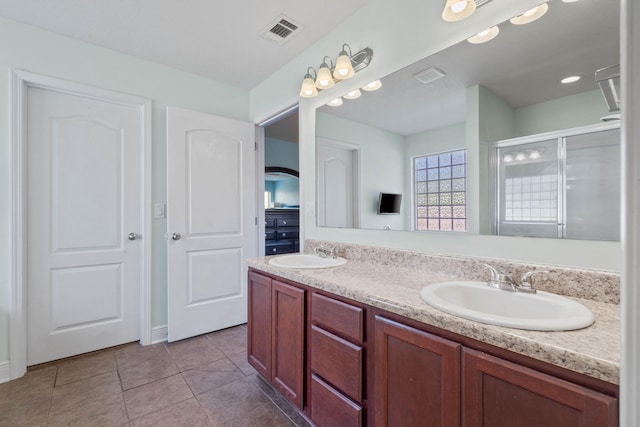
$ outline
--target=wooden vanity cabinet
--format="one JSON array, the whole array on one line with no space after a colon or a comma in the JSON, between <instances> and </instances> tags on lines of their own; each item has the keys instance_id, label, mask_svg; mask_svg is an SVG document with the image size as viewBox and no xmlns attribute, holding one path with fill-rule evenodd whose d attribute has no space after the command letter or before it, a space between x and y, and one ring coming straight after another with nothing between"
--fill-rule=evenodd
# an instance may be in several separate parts
<instances>
[{"instance_id":1,"label":"wooden vanity cabinet","mask_svg":"<svg viewBox=\"0 0 640 427\"><path fill-rule=\"evenodd\" d=\"M253 272L249 272L248 295L248 361L255 369L286 397L299 408L303 409L304 375L304 366L305 290Z\"/></svg>"},{"instance_id":2,"label":"wooden vanity cabinet","mask_svg":"<svg viewBox=\"0 0 640 427\"><path fill-rule=\"evenodd\" d=\"M464 348L463 353L463 381L464 385L462 418L464 426L505 427L519 426L524 427L557 426L568 427L601 427L618 425L618 410L617 399L586 388L487 354Z\"/></svg>"},{"instance_id":3,"label":"wooden vanity cabinet","mask_svg":"<svg viewBox=\"0 0 640 427\"><path fill-rule=\"evenodd\" d=\"M250 364L318 426L345 427L357 426L534 427L546 426L571 427L618 427L618 387L610 384L394 314L300 285L296 286L249 270L248 360ZM305 319L305 306L309 313Z\"/></svg>"},{"instance_id":4,"label":"wooden vanity cabinet","mask_svg":"<svg viewBox=\"0 0 640 427\"><path fill-rule=\"evenodd\" d=\"M397 322L376 315L375 322L375 395L374 399L375 415L375 426L416 426L451 427L460 426L460 398L461 394L460 369L461 345L457 343Z\"/></svg>"}]
</instances>

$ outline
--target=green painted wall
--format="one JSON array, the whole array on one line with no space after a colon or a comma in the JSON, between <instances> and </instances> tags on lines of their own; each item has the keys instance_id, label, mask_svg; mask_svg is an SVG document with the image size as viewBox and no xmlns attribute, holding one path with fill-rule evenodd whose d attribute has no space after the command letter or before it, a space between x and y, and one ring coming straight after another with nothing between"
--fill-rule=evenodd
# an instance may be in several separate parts
<instances>
[{"instance_id":1,"label":"green painted wall","mask_svg":"<svg viewBox=\"0 0 640 427\"><path fill-rule=\"evenodd\" d=\"M249 119L249 92L244 90L140 59L12 21L0 18L0 77L5 83L0 86L0 154L0 219L0 362L9 358L9 318L10 282L8 261L10 250L10 165L10 69L19 69L151 99L153 103L152 118L152 199L154 203L166 203L166 106L170 105L209 113L245 121ZM156 327L167 323L166 276L166 243L164 237L167 221L153 219L152 301L152 324Z\"/></svg>"}]
</instances>

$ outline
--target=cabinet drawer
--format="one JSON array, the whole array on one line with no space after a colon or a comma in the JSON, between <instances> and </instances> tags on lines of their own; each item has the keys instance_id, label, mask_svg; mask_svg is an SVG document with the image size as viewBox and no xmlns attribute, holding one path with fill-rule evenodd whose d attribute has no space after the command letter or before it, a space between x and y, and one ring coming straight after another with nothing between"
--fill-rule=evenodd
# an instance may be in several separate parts
<instances>
[{"instance_id":1,"label":"cabinet drawer","mask_svg":"<svg viewBox=\"0 0 640 427\"><path fill-rule=\"evenodd\" d=\"M353 344L316 326L311 327L311 370L326 381L357 402L362 402L363 398L363 348Z\"/></svg>"},{"instance_id":2,"label":"cabinet drawer","mask_svg":"<svg viewBox=\"0 0 640 427\"><path fill-rule=\"evenodd\" d=\"M311 418L318 427L332 427L336 426L347 427L357 427L362 426L363 418L363 408L350 400L334 389L315 375L311 376Z\"/></svg>"},{"instance_id":3,"label":"cabinet drawer","mask_svg":"<svg viewBox=\"0 0 640 427\"><path fill-rule=\"evenodd\" d=\"M277 226L280 227L298 227L299 225L299 219L295 218L277 218Z\"/></svg>"},{"instance_id":4,"label":"cabinet drawer","mask_svg":"<svg viewBox=\"0 0 640 427\"><path fill-rule=\"evenodd\" d=\"M265 230L265 240L275 240L276 236L276 231L274 230Z\"/></svg>"},{"instance_id":5,"label":"cabinet drawer","mask_svg":"<svg viewBox=\"0 0 640 427\"><path fill-rule=\"evenodd\" d=\"M266 217L265 220L265 227L275 227L276 223L276 218L270 217L272 218Z\"/></svg>"},{"instance_id":6,"label":"cabinet drawer","mask_svg":"<svg viewBox=\"0 0 640 427\"><path fill-rule=\"evenodd\" d=\"M299 234L300 233L296 230L291 231L289 230L283 230L279 229L277 233L278 240L287 239L297 239Z\"/></svg>"},{"instance_id":7,"label":"cabinet drawer","mask_svg":"<svg viewBox=\"0 0 640 427\"><path fill-rule=\"evenodd\" d=\"M364 309L330 298L315 293L312 294L311 309L311 318L312 322L328 330L358 342L363 342L364 338Z\"/></svg>"},{"instance_id":8,"label":"cabinet drawer","mask_svg":"<svg viewBox=\"0 0 640 427\"><path fill-rule=\"evenodd\" d=\"M265 254L266 256L270 255L290 253L293 252L294 246L291 242L287 242L283 243L270 243L265 246Z\"/></svg>"}]
</instances>

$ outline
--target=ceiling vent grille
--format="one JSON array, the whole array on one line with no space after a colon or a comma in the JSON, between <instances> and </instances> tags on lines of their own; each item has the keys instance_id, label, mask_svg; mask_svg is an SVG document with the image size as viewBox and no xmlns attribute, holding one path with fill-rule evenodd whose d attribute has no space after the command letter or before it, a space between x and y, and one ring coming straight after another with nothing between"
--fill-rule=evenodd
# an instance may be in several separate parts
<instances>
[{"instance_id":1,"label":"ceiling vent grille","mask_svg":"<svg viewBox=\"0 0 640 427\"><path fill-rule=\"evenodd\" d=\"M447 74L435 67L430 67L426 69L415 74L413 77L417 80L425 84L428 84L437 80L445 76Z\"/></svg>"},{"instance_id":2,"label":"ceiling vent grille","mask_svg":"<svg viewBox=\"0 0 640 427\"><path fill-rule=\"evenodd\" d=\"M281 44L288 40L301 31L303 27L285 15L281 15L273 21L262 33L263 37Z\"/></svg>"}]
</instances>

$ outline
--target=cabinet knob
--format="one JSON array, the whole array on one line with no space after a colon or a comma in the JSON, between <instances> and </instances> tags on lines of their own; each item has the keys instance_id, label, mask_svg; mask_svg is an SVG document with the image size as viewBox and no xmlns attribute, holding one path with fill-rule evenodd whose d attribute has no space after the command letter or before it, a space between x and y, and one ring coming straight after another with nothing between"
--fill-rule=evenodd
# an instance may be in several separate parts
<instances>
[{"instance_id":1,"label":"cabinet knob","mask_svg":"<svg viewBox=\"0 0 640 427\"><path fill-rule=\"evenodd\" d=\"M283 220L282 222L284 226L285 224L286 226L287 222Z\"/></svg>"},{"instance_id":2,"label":"cabinet knob","mask_svg":"<svg viewBox=\"0 0 640 427\"><path fill-rule=\"evenodd\" d=\"M282 233L282 237L286 237L286 233Z\"/></svg>"},{"instance_id":3,"label":"cabinet knob","mask_svg":"<svg viewBox=\"0 0 640 427\"><path fill-rule=\"evenodd\" d=\"M274 252L277 252L277 250L278 249L274 248L273 247L272 252L276 253Z\"/></svg>"}]
</instances>

